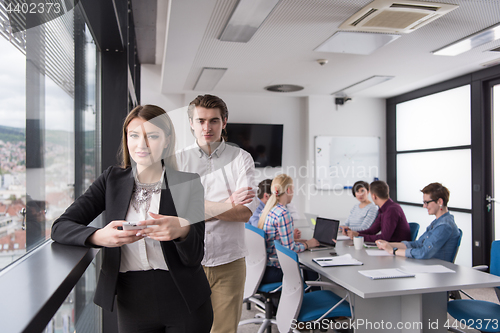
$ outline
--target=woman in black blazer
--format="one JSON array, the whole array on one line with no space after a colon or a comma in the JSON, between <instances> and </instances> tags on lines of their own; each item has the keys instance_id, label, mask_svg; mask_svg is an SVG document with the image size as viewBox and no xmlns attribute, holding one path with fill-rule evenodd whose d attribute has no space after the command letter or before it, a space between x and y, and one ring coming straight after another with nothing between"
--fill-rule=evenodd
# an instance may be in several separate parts
<instances>
[{"instance_id":1,"label":"woman in black blazer","mask_svg":"<svg viewBox=\"0 0 500 333\"><path fill-rule=\"evenodd\" d=\"M118 314L118 326L121 333L154 332L209 332L212 324L213 314L210 299L210 288L200 263L204 254L204 191L198 175L178 171L175 159L175 133L170 119L163 109L152 105L135 107L126 118L123 126L122 151L123 159L122 166L109 167L54 223L52 229L52 240L64 244L103 248L103 261L94 300L96 304L112 312L116 296ZM104 211L105 227L99 228L86 226ZM126 230L125 221L137 223L143 229Z\"/></svg>"}]
</instances>

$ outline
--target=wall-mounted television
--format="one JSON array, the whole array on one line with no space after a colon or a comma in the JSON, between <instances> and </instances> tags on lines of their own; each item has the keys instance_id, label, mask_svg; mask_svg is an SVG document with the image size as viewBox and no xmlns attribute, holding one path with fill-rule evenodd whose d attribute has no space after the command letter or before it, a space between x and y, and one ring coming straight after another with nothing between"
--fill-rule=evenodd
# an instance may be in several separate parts
<instances>
[{"instance_id":1,"label":"wall-mounted television","mask_svg":"<svg viewBox=\"0 0 500 333\"><path fill-rule=\"evenodd\" d=\"M226 127L228 138L228 142L236 144L241 148L245 150L251 154L255 163L255 167L265 167L269 166L274 167L278 167L282 166L283 127L283 125L267 124L232 123L231 123L228 123Z\"/></svg>"}]
</instances>

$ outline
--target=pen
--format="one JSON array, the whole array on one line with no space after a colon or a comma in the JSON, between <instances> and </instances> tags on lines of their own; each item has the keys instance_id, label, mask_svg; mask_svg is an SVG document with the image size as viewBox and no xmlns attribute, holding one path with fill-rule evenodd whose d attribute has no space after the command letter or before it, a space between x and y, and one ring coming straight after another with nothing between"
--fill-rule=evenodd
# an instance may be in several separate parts
<instances>
[{"instance_id":1,"label":"pen","mask_svg":"<svg viewBox=\"0 0 500 333\"><path fill-rule=\"evenodd\" d=\"M331 261L334 259L314 259L317 261Z\"/></svg>"}]
</instances>

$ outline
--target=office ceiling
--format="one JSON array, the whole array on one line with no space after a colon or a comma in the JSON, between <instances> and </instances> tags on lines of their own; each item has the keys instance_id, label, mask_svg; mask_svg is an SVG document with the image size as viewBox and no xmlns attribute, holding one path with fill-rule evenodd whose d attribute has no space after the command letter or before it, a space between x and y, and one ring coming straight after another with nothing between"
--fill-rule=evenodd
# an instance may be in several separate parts
<instances>
[{"instance_id":1,"label":"office ceiling","mask_svg":"<svg viewBox=\"0 0 500 333\"><path fill-rule=\"evenodd\" d=\"M432 51L500 22L500 0L442 0L438 2L458 5L458 8L409 34L403 34L400 38L368 55L361 55L317 52L313 50L335 33L343 22L372 1L370 0L281 0L248 43L223 42L218 39L238 0L170 0L157 0L156 40L139 46L139 55L149 53L146 63L152 63L151 48L155 49L155 61L162 73L161 91L166 94L175 93L191 93L204 66L228 69L213 91L196 91L196 93L230 93L297 96L327 95L375 75L388 75L396 78L359 92L353 96L387 98L485 68L481 64L500 59L500 52L488 51L500 47L500 39L453 57L432 55ZM302 91L286 93L267 92L264 87L278 84L291 84L305 87ZM320 66L316 59L328 59L328 64ZM141 15L137 24L144 26L139 20L148 20L148 15ZM134 14L136 5L143 0L134 0Z\"/></svg>"}]
</instances>

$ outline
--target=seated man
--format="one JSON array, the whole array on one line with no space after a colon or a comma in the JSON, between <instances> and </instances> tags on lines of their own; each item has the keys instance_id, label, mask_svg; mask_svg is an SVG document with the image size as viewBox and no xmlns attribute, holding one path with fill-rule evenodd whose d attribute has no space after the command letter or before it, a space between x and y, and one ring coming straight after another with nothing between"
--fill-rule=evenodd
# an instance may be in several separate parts
<instances>
[{"instance_id":1,"label":"seated man","mask_svg":"<svg viewBox=\"0 0 500 333\"><path fill-rule=\"evenodd\" d=\"M258 227L259 218L268 200L271 195L271 187L272 179L266 179L261 181L258 185L258 189L257 196L260 202L258 207L250 218L248 222L254 227ZM294 220L298 220L299 216L294 205L290 202L286 207L291 216ZM300 239L300 230L296 229L298 233L296 237Z\"/></svg>"},{"instance_id":2,"label":"seated man","mask_svg":"<svg viewBox=\"0 0 500 333\"><path fill-rule=\"evenodd\" d=\"M399 204L395 203L389 197L389 187L385 181L375 181L370 184L370 191L373 202L379 207L379 212L377 217L370 228L357 232L345 227L343 233L348 235L351 239L356 236L363 236L366 243L367 242L373 242L379 239L388 240L391 242L399 242L411 239L410 228L403 211Z\"/></svg>"},{"instance_id":3,"label":"seated man","mask_svg":"<svg viewBox=\"0 0 500 333\"><path fill-rule=\"evenodd\" d=\"M249 220L248 223L255 227L258 227L258 224L260 216L264 207L268 200L271 195L271 186L272 180L270 179L265 179L258 184L258 191L257 196L260 202L257 208L252 215Z\"/></svg>"},{"instance_id":4,"label":"seated man","mask_svg":"<svg viewBox=\"0 0 500 333\"><path fill-rule=\"evenodd\" d=\"M448 189L439 183L431 183L422 189L423 197L423 207L427 209L429 215L435 215L436 219L428 226L424 234L422 234L418 240L410 242L406 241L399 243L394 243L381 240L376 241L378 247L396 255L419 259L426 259L435 258L453 262L455 257L458 242L460 237L460 233L458 228L454 221L454 217L448 211L447 205L450 193Z\"/></svg>"}]
</instances>

